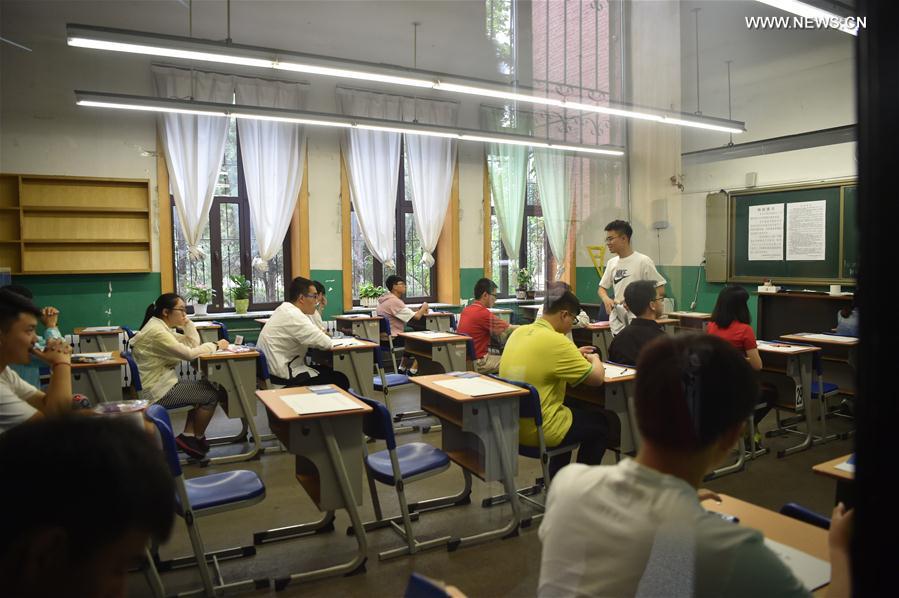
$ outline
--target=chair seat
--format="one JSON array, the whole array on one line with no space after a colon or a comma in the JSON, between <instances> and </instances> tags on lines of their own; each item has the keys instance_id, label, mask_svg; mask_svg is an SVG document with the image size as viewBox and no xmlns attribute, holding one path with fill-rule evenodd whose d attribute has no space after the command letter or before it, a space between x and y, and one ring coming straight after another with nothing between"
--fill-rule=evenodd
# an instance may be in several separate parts
<instances>
[{"instance_id":1,"label":"chair seat","mask_svg":"<svg viewBox=\"0 0 899 598\"><path fill-rule=\"evenodd\" d=\"M824 385L824 395L828 395L835 392L839 391L839 387L837 384L825 382ZM816 398L820 396L819 389L819 384L817 380L812 382L811 388L812 392L812 396Z\"/></svg>"},{"instance_id":2,"label":"chair seat","mask_svg":"<svg viewBox=\"0 0 899 598\"><path fill-rule=\"evenodd\" d=\"M396 452L402 479L410 478L430 471L449 467L449 457L445 452L427 443L410 443L396 447ZM383 483L392 485L394 481L393 471L388 450L384 450L366 456L366 463L374 478Z\"/></svg>"},{"instance_id":3,"label":"chair seat","mask_svg":"<svg viewBox=\"0 0 899 598\"><path fill-rule=\"evenodd\" d=\"M190 479L185 479L186 490L192 507L197 511L252 499L265 494L265 487L262 481L256 473L248 470L236 470L227 472L211 474Z\"/></svg>"},{"instance_id":4,"label":"chair seat","mask_svg":"<svg viewBox=\"0 0 899 598\"><path fill-rule=\"evenodd\" d=\"M410 384L409 376L397 373L388 373L386 376L387 387L390 388L401 385ZM374 389L377 391L383 391L383 384L380 376L373 377Z\"/></svg>"}]
</instances>

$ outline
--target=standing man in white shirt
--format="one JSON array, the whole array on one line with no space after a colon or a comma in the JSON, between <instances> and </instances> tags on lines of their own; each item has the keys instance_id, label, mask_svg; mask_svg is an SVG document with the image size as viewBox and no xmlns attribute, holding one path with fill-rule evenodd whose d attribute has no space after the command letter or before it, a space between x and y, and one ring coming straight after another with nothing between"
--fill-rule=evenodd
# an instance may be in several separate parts
<instances>
[{"instance_id":1,"label":"standing man in white shirt","mask_svg":"<svg viewBox=\"0 0 899 598\"><path fill-rule=\"evenodd\" d=\"M345 390L349 389L349 381L345 375L320 365L313 368L305 364L306 353L310 347L329 351L332 346L331 338L314 323L311 317L315 312L319 301L319 294L313 281L299 276L291 282L287 300L276 309L260 333L256 347L265 354L273 383L290 387L326 384L334 384Z\"/></svg>"},{"instance_id":2,"label":"standing man in white shirt","mask_svg":"<svg viewBox=\"0 0 899 598\"><path fill-rule=\"evenodd\" d=\"M657 290L664 292L666 281L658 272L651 258L634 250L631 245L632 227L627 221L616 220L609 223L605 228L607 235L605 241L609 252L617 255L608 261L599 285L598 294L608 314L612 334L616 335L636 317L624 305L624 291L630 283L639 280L655 281ZM614 292L614 298L610 297L608 292L611 288Z\"/></svg>"}]
</instances>

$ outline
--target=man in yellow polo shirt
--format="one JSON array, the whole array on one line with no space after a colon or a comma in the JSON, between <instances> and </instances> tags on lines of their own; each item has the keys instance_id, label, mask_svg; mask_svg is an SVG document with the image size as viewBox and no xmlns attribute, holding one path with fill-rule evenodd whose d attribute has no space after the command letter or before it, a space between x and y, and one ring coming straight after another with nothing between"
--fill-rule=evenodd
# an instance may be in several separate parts
<instances>
[{"instance_id":1,"label":"man in yellow polo shirt","mask_svg":"<svg viewBox=\"0 0 899 598\"><path fill-rule=\"evenodd\" d=\"M577 462L594 465L600 464L608 441L608 425L604 416L598 412L569 407L563 404L567 384L598 386L604 381L604 367L592 347L577 348L566 336L574 324L581 309L579 299L564 287L557 286L547 289L542 316L532 324L520 327L509 337L502 355L499 372L500 376L507 379L526 382L534 386L540 395L545 443L549 447L579 443ZM531 419L521 419L518 440L526 446L538 446L537 428ZM553 456L548 464L551 479L558 470L570 462L571 453Z\"/></svg>"}]
</instances>

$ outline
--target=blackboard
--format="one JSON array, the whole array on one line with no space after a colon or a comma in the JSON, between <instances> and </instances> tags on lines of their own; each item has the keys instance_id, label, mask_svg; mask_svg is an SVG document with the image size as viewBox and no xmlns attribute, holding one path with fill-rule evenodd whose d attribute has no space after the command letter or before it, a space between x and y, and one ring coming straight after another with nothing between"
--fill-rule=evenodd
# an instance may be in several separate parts
<instances>
[{"instance_id":1,"label":"blackboard","mask_svg":"<svg viewBox=\"0 0 899 598\"><path fill-rule=\"evenodd\" d=\"M729 238L729 280L733 282L760 282L770 278L774 283L813 284L853 284L857 271L857 200L856 185L854 181L841 182L809 186L797 186L740 191L729 194L730 233ZM784 211L783 226L787 227L786 216L790 204L802 202L816 202L823 201L825 206L825 244L824 259L806 260L787 260L786 247L780 260L749 260L749 216L751 207L783 205ZM784 246L788 240L784 231Z\"/></svg>"}]
</instances>

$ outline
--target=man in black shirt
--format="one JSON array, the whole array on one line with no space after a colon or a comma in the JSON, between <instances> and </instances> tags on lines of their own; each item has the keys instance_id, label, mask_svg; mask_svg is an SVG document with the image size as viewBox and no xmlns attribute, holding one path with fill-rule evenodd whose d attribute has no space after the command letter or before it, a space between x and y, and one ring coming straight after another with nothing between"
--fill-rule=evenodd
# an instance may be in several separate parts
<instances>
[{"instance_id":1,"label":"man in black shirt","mask_svg":"<svg viewBox=\"0 0 899 598\"><path fill-rule=\"evenodd\" d=\"M632 366L636 364L638 356L642 348L652 340L664 334L663 329L656 322L657 318L661 316L663 308L662 297L657 296L655 281L634 281L626 288L624 296L626 307L638 317L615 336L609 348L609 361L616 363Z\"/></svg>"}]
</instances>

